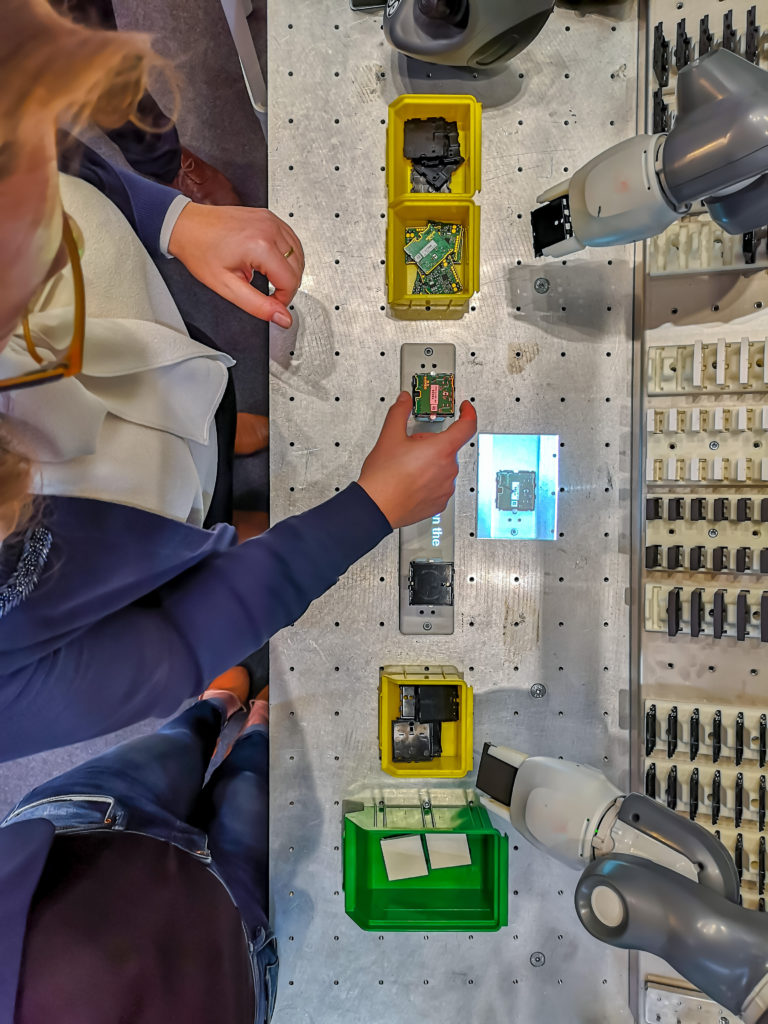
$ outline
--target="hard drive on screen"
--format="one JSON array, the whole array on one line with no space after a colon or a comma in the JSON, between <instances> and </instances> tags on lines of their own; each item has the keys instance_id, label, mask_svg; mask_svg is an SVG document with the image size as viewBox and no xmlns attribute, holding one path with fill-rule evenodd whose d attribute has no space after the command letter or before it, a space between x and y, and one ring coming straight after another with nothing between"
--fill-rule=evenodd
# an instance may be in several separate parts
<instances>
[{"instance_id":1,"label":"hard drive on screen","mask_svg":"<svg viewBox=\"0 0 768 1024\"><path fill-rule=\"evenodd\" d=\"M496 507L502 511L531 511L535 510L536 490L536 473L532 471L499 470L496 475Z\"/></svg>"}]
</instances>

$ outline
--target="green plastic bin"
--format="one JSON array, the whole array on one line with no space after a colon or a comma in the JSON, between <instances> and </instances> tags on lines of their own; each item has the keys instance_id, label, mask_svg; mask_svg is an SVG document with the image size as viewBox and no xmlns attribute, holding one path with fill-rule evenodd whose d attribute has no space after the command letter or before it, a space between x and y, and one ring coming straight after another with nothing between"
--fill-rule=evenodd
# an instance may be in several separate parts
<instances>
[{"instance_id":1,"label":"green plastic bin","mask_svg":"<svg viewBox=\"0 0 768 1024\"><path fill-rule=\"evenodd\" d=\"M470 798L459 804L422 806L387 803L345 801L343 811L343 880L346 913L364 930L389 931L495 931L508 923L508 838L492 827L486 809ZM432 869L427 876L389 881L380 844L382 839L403 835L425 835L430 832L466 833L472 864L467 866ZM459 790L453 792L460 799L465 795Z\"/></svg>"}]
</instances>

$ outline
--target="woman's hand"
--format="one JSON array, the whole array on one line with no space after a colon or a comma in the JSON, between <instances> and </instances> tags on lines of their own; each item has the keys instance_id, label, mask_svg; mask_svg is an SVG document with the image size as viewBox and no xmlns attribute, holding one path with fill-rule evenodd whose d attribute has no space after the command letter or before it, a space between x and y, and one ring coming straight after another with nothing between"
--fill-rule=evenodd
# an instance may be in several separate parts
<instances>
[{"instance_id":1,"label":"woman's hand","mask_svg":"<svg viewBox=\"0 0 768 1024\"><path fill-rule=\"evenodd\" d=\"M390 408L377 443L364 462L358 482L378 506L394 529L421 521L444 510L454 490L455 479L458 472L457 453L475 434L477 427L476 411L469 401L463 401L459 419L444 431L436 434L421 433L408 436L406 430L412 407L412 398L408 392L402 392Z\"/></svg>"},{"instance_id":2,"label":"woman's hand","mask_svg":"<svg viewBox=\"0 0 768 1024\"><path fill-rule=\"evenodd\" d=\"M304 268L304 255L300 241L291 228L268 210L259 208L209 206L190 202L182 210L172 230L168 248L171 255L179 259L198 280L226 299L253 315L286 328L291 326L292 318L287 308L300 284ZM261 272L276 289L271 295L265 295L250 285L254 271Z\"/></svg>"}]
</instances>

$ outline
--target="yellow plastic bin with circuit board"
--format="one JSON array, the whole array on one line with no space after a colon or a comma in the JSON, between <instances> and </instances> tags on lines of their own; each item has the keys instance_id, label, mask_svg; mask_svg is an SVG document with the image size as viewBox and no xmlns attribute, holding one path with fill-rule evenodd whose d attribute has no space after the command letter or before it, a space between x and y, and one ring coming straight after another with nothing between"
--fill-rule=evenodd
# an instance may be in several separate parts
<instances>
[{"instance_id":1,"label":"yellow plastic bin with circuit board","mask_svg":"<svg viewBox=\"0 0 768 1024\"><path fill-rule=\"evenodd\" d=\"M474 293L479 289L479 259L480 209L470 200L460 200L448 195L430 195L404 199L390 204L387 237L388 299L391 308L426 313L460 309L466 306ZM425 228L430 221L445 224L460 225L463 231L460 256L455 265L456 275L461 284L461 290L443 295L413 293L418 271L415 263L405 261L406 228Z\"/></svg>"},{"instance_id":2,"label":"yellow plastic bin with circuit board","mask_svg":"<svg viewBox=\"0 0 768 1024\"><path fill-rule=\"evenodd\" d=\"M448 665L418 666L388 665L381 668L379 687L379 744L382 770L393 776L412 778L462 778L473 768L473 691L456 668ZM393 737L395 728L407 728L408 717L402 715L404 704L413 699L411 688L437 687L455 688L458 714L455 721L445 720L441 722L440 755L427 760L395 761Z\"/></svg>"},{"instance_id":3,"label":"yellow plastic bin with circuit board","mask_svg":"<svg viewBox=\"0 0 768 1024\"><path fill-rule=\"evenodd\" d=\"M460 316L465 312L474 293L479 290L480 211L471 198L480 188L481 164L481 104L471 95L402 95L390 105L387 133L387 186L389 198L386 251L388 304L394 315L409 318ZM403 153L405 124L412 119L423 120L434 116L456 125L462 162L452 173L448 192L415 192L411 179L412 163ZM435 223L450 242L456 227L460 230L459 242L440 264L437 275L439 292L423 287L422 266L405 252L405 246L415 238L423 238L430 249L434 248L428 234ZM437 244L446 252L438 237Z\"/></svg>"}]
</instances>

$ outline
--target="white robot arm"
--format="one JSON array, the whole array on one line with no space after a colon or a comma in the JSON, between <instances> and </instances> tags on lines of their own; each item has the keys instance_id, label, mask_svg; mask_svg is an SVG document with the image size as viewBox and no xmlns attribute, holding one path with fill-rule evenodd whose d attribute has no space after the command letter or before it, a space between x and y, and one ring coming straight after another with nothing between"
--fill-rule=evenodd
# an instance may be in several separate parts
<instances>
[{"instance_id":1,"label":"white robot arm","mask_svg":"<svg viewBox=\"0 0 768 1024\"><path fill-rule=\"evenodd\" d=\"M513 827L535 847L582 872L575 889L575 907L582 924L597 939L622 948L645 950L660 956L689 981L750 1024L768 1024L768 922L765 915L739 906L739 881L735 866L723 845L705 829L647 797L636 794L624 795L593 767L554 758L529 756L513 749L485 743L476 783L488 808L510 820Z\"/></svg>"},{"instance_id":2,"label":"white robot arm","mask_svg":"<svg viewBox=\"0 0 768 1024\"><path fill-rule=\"evenodd\" d=\"M719 48L680 70L677 89L677 118L669 133L636 136L606 150L579 169L571 178L543 192L536 201L543 204L531 212L535 256L563 257L588 246L604 246L637 241L658 234L691 209L693 203L704 201L713 219L731 234L739 234L768 223L768 73L730 51Z\"/></svg>"},{"instance_id":3,"label":"white robot arm","mask_svg":"<svg viewBox=\"0 0 768 1024\"><path fill-rule=\"evenodd\" d=\"M582 870L595 859L609 854L626 854L647 859L716 891L728 899L738 899L738 874L725 848L710 833L643 795L623 794L594 767L554 758L529 756L513 749L485 743L476 785L484 795L483 802L488 808L509 818L514 828L537 848L573 868Z\"/></svg>"}]
</instances>

